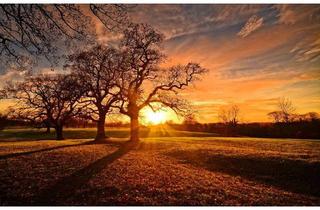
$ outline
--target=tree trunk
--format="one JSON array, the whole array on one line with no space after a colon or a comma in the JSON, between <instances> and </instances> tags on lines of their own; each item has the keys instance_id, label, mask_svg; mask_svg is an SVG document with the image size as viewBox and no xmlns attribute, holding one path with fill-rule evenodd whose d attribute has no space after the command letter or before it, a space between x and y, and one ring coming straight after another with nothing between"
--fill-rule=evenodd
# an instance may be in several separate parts
<instances>
[{"instance_id":1,"label":"tree trunk","mask_svg":"<svg viewBox=\"0 0 320 210\"><path fill-rule=\"evenodd\" d=\"M97 123L97 133L95 139L95 141L100 141L105 139L106 138L105 133L105 116L106 116L105 114L101 114L99 117L99 119Z\"/></svg>"},{"instance_id":2,"label":"tree trunk","mask_svg":"<svg viewBox=\"0 0 320 210\"><path fill-rule=\"evenodd\" d=\"M64 139L63 136L63 126L61 125L57 125L55 129L56 131L56 139L59 140L63 140Z\"/></svg>"},{"instance_id":3,"label":"tree trunk","mask_svg":"<svg viewBox=\"0 0 320 210\"><path fill-rule=\"evenodd\" d=\"M50 133L50 126L46 126L46 130L45 133L48 134Z\"/></svg>"},{"instance_id":4,"label":"tree trunk","mask_svg":"<svg viewBox=\"0 0 320 210\"><path fill-rule=\"evenodd\" d=\"M135 142L139 141L139 123L138 114L133 114L135 115L130 116L130 123L131 127L130 134L130 141Z\"/></svg>"},{"instance_id":5,"label":"tree trunk","mask_svg":"<svg viewBox=\"0 0 320 210\"><path fill-rule=\"evenodd\" d=\"M50 126L51 124L49 120L47 119L48 120L44 120L43 123L46 128L46 129L45 133L48 134L50 133Z\"/></svg>"}]
</instances>

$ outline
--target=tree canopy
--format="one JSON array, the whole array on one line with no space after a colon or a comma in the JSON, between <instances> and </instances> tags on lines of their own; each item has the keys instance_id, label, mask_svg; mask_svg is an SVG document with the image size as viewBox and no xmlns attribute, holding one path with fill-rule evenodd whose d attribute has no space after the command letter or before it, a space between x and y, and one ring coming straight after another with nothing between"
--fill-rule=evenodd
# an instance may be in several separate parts
<instances>
[{"instance_id":1,"label":"tree canopy","mask_svg":"<svg viewBox=\"0 0 320 210\"><path fill-rule=\"evenodd\" d=\"M0 62L2 66L14 66L18 68L24 68L32 66L38 59L43 57L53 64L57 62L58 58L64 53L61 53L74 45L85 45L95 40L97 35L95 29L96 20L103 24L107 30L114 30L119 27L125 26L127 22L127 11L128 7L126 5L106 4L99 5L95 4L88 5L66 4L2 4L0 7Z\"/></svg>"}]
</instances>

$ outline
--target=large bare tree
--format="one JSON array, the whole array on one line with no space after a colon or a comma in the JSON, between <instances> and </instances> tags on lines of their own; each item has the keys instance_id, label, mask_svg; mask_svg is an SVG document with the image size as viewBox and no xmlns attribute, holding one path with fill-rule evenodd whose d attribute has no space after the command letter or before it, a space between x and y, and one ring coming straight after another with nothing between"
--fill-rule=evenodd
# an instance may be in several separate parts
<instances>
[{"instance_id":1,"label":"large bare tree","mask_svg":"<svg viewBox=\"0 0 320 210\"><path fill-rule=\"evenodd\" d=\"M85 103L86 108L84 117L97 123L97 127L96 142L105 139L105 122L107 113L111 111L112 107L119 98L120 88L119 90L118 79L121 77L123 61L123 57L118 50L108 46L98 45L85 51L75 54L69 56L68 61L65 67L71 70L73 74L77 75L81 84L85 89L85 94L82 102Z\"/></svg>"},{"instance_id":2,"label":"large bare tree","mask_svg":"<svg viewBox=\"0 0 320 210\"><path fill-rule=\"evenodd\" d=\"M127 11L128 7L126 5L106 4L77 5L75 4L0 4L0 54L1 58L0 63L3 66L14 64L19 67L29 66L35 61L34 57L42 56L52 63L57 62L58 55L60 55L59 50L65 51L70 44L76 42L85 45L89 42L95 39L95 20L99 20L106 29L113 30L127 23Z\"/></svg>"},{"instance_id":3,"label":"large bare tree","mask_svg":"<svg viewBox=\"0 0 320 210\"><path fill-rule=\"evenodd\" d=\"M16 99L17 103L14 107L15 112L20 116L29 121L35 121L48 120L54 127L56 131L56 137L58 140L63 139L63 127L67 120L74 116L78 115L83 110L78 105L79 100L83 94L83 88L74 75L65 75L60 74L56 75L44 75L30 76L23 81L9 84L6 88L6 90L9 96Z\"/></svg>"},{"instance_id":4,"label":"large bare tree","mask_svg":"<svg viewBox=\"0 0 320 210\"><path fill-rule=\"evenodd\" d=\"M121 88L121 102L119 106L121 113L129 116L131 124L131 141L139 141L139 118L140 112L144 107L148 106L152 109L156 109L159 105L169 107L175 111L180 112L184 110L185 101L178 97L178 91L183 89L199 78L206 70L196 63L190 63L183 65L179 65L168 68L160 68L159 65L163 61L164 57L160 47L164 38L162 34L158 32L150 26L145 24L131 24L124 32L124 36L121 42L122 53L125 55L126 66L125 72L120 79L119 84Z\"/></svg>"}]
</instances>

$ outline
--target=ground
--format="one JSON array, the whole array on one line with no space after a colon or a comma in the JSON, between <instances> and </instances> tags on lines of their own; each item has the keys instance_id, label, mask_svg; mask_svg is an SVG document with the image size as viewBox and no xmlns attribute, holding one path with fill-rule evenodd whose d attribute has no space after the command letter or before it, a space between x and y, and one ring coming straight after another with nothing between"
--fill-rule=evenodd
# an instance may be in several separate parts
<instances>
[{"instance_id":1,"label":"ground","mask_svg":"<svg viewBox=\"0 0 320 210\"><path fill-rule=\"evenodd\" d=\"M67 139L62 141L50 140L54 135L45 136L40 131L28 130L10 130L0 131L0 205L7 205L320 205L320 141L316 140L241 138L234 138L218 137L213 134L190 132L183 132L161 129L142 131L143 137L139 144L133 145L127 143L128 129L108 129L108 135L112 138L108 144L92 144L94 129L67 129L66 134Z\"/></svg>"}]
</instances>

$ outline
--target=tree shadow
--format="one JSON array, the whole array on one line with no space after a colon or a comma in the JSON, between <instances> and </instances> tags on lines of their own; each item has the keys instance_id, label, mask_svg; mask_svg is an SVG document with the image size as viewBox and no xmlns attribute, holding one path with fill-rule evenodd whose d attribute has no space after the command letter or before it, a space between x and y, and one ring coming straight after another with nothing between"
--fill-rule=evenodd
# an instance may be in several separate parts
<instances>
[{"instance_id":1,"label":"tree shadow","mask_svg":"<svg viewBox=\"0 0 320 210\"><path fill-rule=\"evenodd\" d=\"M73 147L86 145L103 144L107 144L109 145L118 147L124 144L126 142L124 141L120 141L109 139L108 139L105 141L98 142L94 141L87 141L82 143L69 145L64 145L53 147L36 150L23 152L13 153L8 154L4 155L0 155L0 160L10 158L33 154L43 152L51 151L59 149Z\"/></svg>"},{"instance_id":2,"label":"tree shadow","mask_svg":"<svg viewBox=\"0 0 320 210\"><path fill-rule=\"evenodd\" d=\"M84 142L84 143L68 145L64 145L53 147L36 150L23 152L22 152L6 154L7 155L2 155L0 156L0 160L10 158L22 156L29 155L37 153L51 151L64 148L74 147L78 146L87 145L91 144L91 142Z\"/></svg>"},{"instance_id":3,"label":"tree shadow","mask_svg":"<svg viewBox=\"0 0 320 210\"><path fill-rule=\"evenodd\" d=\"M296 193L320 197L320 162L308 162L300 160L293 160L284 158L276 157L231 156L210 154L210 152L206 150L197 150L195 151L176 151L166 154L185 163L187 163L197 167L202 167L208 170L220 172L235 176L240 176L249 180L259 182L264 184L271 185L284 190Z\"/></svg>"},{"instance_id":4,"label":"tree shadow","mask_svg":"<svg viewBox=\"0 0 320 210\"><path fill-rule=\"evenodd\" d=\"M33 142L42 141L45 139L15 139L13 140L9 138L5 140L1 139L0 142L1 143L12 143L23 142L21 143L26 142ZM54 140L52 139L46 139L49 140Z\"/></svg>"},{"instance_id":5,"label":"tree shadow","mask_svg":"<svg viewBox=\"0 0 320 210\"><path fill-rule=\"evenodd\" d=\"M32 201L31 205L43 206L52 205L59 205L59 201L65 200L67 198L71 197L78 188L90 180L93 175L97 174L105 168L105 167L121 157L137 146L138 143L131 142L127 142L121 143L122 142L117 142L114 144L121 145L121 146L118 150L104 157L77 171L69 176L63 178L57 181L56 184L45 190L37 197Z\"/></svg>"}]
</instances>

